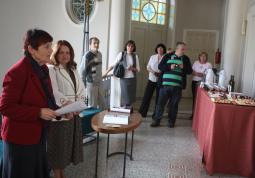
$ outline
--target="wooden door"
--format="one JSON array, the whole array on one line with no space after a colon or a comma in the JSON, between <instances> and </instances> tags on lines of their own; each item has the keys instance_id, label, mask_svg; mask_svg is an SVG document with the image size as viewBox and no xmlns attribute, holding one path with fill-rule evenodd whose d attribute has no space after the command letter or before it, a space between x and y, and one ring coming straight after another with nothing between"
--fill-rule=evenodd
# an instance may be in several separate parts
<instances>
[{"instance_id":1,"label":"wooden door","mask_svg":"<svg viewBox=\"0 0 255 178\"><path fill-rule=\"evenodd\" d=\"M155 48L158 43L162 43L166 44L166 35L167 33L166 26L137 22L132 22L131 35L131 39L135 41L137 49L137 53L139 57L139 62L141 70L137 75L137 97L139 98L143 97L144 91L147 83L148 77L148 72L146 68L148 62L151 55L155 54Z\"/></svg>"},{"instance_id":2,"label":"wooden door","mask_svg":"<svg viewBox=\"0 0 255 178\"><path fill-rule=\"evenodd\" d=\"M218 47L219 35L219 31L213 30L192 29L191 29L185 29L184 32L183 39L184 41L187 45L187 49L186 54L191 60L191 66L198 58L199 53L203 51L208 53L208 62L210 62L213 66L214 64L214 59L215 53ZM183 96L186 97L192 97L191 85L192 79L192 75L189 75L187 79L187 87L183 92Z\"/></svg>"}]
</instances>

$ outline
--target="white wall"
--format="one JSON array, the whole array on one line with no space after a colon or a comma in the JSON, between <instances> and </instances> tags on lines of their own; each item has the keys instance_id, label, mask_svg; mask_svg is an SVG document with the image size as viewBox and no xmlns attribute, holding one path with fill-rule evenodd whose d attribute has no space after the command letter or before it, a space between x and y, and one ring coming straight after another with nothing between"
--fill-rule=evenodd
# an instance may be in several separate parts
<instances>
[{"instance_id":1,"label":"white wall","mask_svg":"<svg viewBox=\"0 0 255 178\"><path fill-rule=\"evenodd\" d=\"M75 60L79 62L81 55L83 35L83 25L74 24L69 18L65 9L65 0L0 0L0 55L1 53L0 62L0 83L2 84L3 77L9 67L16 62L19 58L23 56L22 45L22 40L25 33L28 29L37 27L48 31L53 37L55 42L58 40L63 39L68 40L73 46L76 54ZM100 49L103 55L103 64L106 64L108 46L107 46L109 25L108 27L109 13L109 8L110 0L105 0L103 1L96 1L96 7L94 15L90 18L90 36L97 36L101 41ZM1 91L2 86L0 88Z\"/></svg>"},{"instance_id":2,"label":"white wall","mask_svg":"<svg viewBox=\"0 0 255 178\"><path fill-rule=\"evenodd\" d=\"M240 79L241 79L240 83L241 87L240 85L241 92L243 92L253 97L255 97L255 73L254 69L255 63L255 57L254 48L255 44L254 31L255 31L254 20L252 17L254 17L255 13L255 0L248 0L248 4L246 10L247 27L246 34L243 38L244 38L242 45L242 54L241 58L242 64L240 67L241 68L240 73L242 76L240 74Z\"/></svg>"},{"instance_id":3,"label":"white wall","mask_svg":"<svg viewBox=\"0 0 255 178\"><path fill-rule=\"evenodd\" d=\"M223 22L224 12L223 8L225 4L225 0L177 0L176 2L177 4L176 21L175 36L175 42L184 40L183 39L183 33L184 29L200 29L215 30L219 30L221 35L222 34L223 26ZM222 38L220 34L220 38L219 42ZM220 48L221 44L219 44Z\"/></svg>"}]
</instances>

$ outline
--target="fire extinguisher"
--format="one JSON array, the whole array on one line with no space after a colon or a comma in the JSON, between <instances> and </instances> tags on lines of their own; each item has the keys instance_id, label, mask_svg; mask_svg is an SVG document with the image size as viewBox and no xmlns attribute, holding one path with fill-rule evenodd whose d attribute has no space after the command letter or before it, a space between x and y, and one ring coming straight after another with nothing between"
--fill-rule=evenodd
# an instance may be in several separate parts
<instances>
[{"instance_id":1,"label":"fire extinguisher","mask_svg":"<svg viewBox=\"0 0 255 178\"><path fill-rule=\"evenodd\" d=\"M221 62L221 53L219 49L220 48L218 48L215 54L215 64L220 64Z\"/></svg>"}]
</instances>

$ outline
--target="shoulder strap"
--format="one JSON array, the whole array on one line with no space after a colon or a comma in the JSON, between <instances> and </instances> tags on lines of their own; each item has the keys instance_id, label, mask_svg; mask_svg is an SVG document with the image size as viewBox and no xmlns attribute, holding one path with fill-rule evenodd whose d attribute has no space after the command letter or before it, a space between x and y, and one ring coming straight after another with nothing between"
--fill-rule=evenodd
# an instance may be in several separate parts
<instances>
[{"instance_id":1,"label":"shoulder strap","mask_svg":"<svg viewBox=\"0 0 255 178\"><path fill-rule=\"evenodd\" d=\"M132 53L133 65L133 67L137 68L136 67L136 54L134 53Z\"/></svg>"},{"instance_id":2,"label":"shoulder strap","mask_svg":"<svg viewBox=\"0 0 255 178\"><path fill-rule=\"evenodd\" d=\"M96 55L90 51L88 52L87 53L85 57L88 61L92 60L92 58L93 60Z\"/></svg>"},{"instance_id":3,"label":"shoulder strap","mask_svg":"<svg viewBox=\"0 0 255 178\"><path fill-rule=\"evenodd\" d=\"M124 61L124 51L122 51L121 54L121 59L120 60L121 62Z\"/></svg>"}]
</instances>

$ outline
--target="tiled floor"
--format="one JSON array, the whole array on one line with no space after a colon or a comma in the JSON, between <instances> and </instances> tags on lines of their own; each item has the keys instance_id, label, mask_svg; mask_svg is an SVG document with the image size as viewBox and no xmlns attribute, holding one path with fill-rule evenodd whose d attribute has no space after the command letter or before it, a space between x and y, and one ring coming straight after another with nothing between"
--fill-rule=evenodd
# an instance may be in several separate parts
<instances>
[{"instance_id":1,"label":"tiled floor","mask_svg":"<svg viewBox=\"0 0 255 178\"><path fill-rule=\"evenodd\" d=\"M134 161L127 160L126 173L126 178L238 178L238 176L217 175L211 176L207 175L201 163L201 157L198 145L191 128L191 121L187 119L189 116L186 109L190 109L190 103L185 109L185 104L186 102L192 103L188 100L181 104L176 127L172 129L166 127L167 123L165 118L161 127L155 128L150 127L151 118L149 117L145 119L139 128L135 131L134 146ZM117 155L112 157L107 160L106 157L106 135L102 134L100 138L100 149L98 173L100 178L118 178L122 177L123 161L123 155ZM66 174L67 178L93 178L95 170L95 157L96 143L92 142L84 145L84 162L76 166L69 166L66 170ZM124 135L112 135L110 141L110 151L120 151L124 150ZM129 144L131 135L129 134Z\"/></svg>"}]
</instances>

